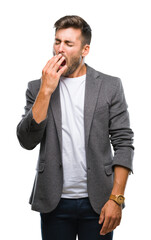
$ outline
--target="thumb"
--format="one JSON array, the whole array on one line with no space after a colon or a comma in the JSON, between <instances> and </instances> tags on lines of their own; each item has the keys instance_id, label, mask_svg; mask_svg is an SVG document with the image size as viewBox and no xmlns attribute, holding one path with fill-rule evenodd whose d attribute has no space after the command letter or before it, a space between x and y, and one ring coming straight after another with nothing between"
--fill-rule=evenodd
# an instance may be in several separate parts
<instances>
[{"instance_id":1,"label":"thumb","mask_svg":"<svg viewBox=\"0 0 151 240\"><path fill-rule=\"evenodd\" d=\"M99 219L99 224L102 224L105 218L105 213L104 209L102 209Z\"/></svg>"}]
</instances>

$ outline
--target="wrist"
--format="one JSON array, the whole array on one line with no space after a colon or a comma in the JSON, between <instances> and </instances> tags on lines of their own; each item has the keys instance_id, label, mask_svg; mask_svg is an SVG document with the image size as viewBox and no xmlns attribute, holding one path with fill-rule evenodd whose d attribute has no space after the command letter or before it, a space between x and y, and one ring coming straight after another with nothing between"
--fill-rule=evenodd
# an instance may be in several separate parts
<instances>
[{"instance_id":1,"label":"wrist","mask_svg":"<svg viewBox=\"0 0 151 240\"><path fill-rule=\"evenodd\" d=\"M109 200L111 200L115 202L120 206L124 204L125 198L123 194L115 194L117 195L111 194L109 198Z\"/></svg>"},{"instance_id":2,"label":"wrist","mask_svg":"<svg viewBox=\"0 0 151 240\"><path fill-rule=\"evenodd\" d=\"M50 98L53 92L52 90L51 92L51 90L47 88L41 87L39 91L39 95L40 94L42 98Z\"/></svg>"}]
</instances>

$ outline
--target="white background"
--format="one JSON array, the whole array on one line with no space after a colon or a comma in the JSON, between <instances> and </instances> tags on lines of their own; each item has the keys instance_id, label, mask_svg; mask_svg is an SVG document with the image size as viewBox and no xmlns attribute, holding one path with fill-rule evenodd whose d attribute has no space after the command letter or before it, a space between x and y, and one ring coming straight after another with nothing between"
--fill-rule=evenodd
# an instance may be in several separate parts
<instances>
[{"instance_id":1,"label":"white background","mask_svg":"<svg viewBox=\"0 0 151 240\"><path fill-rule=\"evenodd\" d=\"M151 37L150 33L151 29L151 9L149 5L149 0L122 0L86 1L82 0L70 1L66 0L58 1L45 0L41 1L37 0L5 0L0 5L0 83L0 113L1 111L0 124L1 169L0 178L0 238L4 240L12 239L19 240L35 239L40 240L40 221L39 214L30 210L30 206L28 202L34 179L39 146L31 152L21 148L16 137L16 127L24 112L25 98L25 93L28 81L40 78L42 69L46 63L52 56L52 47L54 36L53 23L61 17L68 14L77 14L84 18L90 25L93 31L93 35L90 54L86 59L87 63L98 70L111 75L120 77L122 80L126 97L129 107L131 126L135 133L135 140L134 144L136 149L134 161L134 174L129 177L126 192L126 207L123 213L123 218L120 226L115 230L114 237L115 240L140 239L150 239L150 217L151 213L150 206L151 196L150 192L151 158L150 150L151 146L150 139L151 132L150 109L151 100L150 96L151 66Z\"/></svg>"}]
</instances>

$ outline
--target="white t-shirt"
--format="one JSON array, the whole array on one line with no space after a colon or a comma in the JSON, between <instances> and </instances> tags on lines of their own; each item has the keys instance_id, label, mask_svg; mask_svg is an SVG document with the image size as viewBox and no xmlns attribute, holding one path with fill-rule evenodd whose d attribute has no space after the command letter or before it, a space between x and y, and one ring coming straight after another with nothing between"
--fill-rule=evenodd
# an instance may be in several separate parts
<instances>
[{"instance_id":1,"label":"white t-shirt","mask_svg":"<svg viewBox=\"0 0 151 240\"><path fill-rule=\"evenodd\" d=\"M88 196L87 189L87 173L86 158L85 149L84 126L84 101L85 89L86 75L75 78L69 78L61 77L60 82L60 95L62 118L62 151L63 173L63 187L62 198L82 198Z\"/></svg>"}]
</instances>

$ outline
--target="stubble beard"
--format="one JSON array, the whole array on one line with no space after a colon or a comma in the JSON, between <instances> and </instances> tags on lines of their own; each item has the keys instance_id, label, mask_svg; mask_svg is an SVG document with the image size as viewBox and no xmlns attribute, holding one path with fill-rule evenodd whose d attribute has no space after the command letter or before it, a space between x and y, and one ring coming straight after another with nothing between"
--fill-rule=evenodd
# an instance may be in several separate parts
<instances>
[{"instance_id":1,"label":"stubble beard","mask_svg":"<svg viewBox=\"0 0 151 240\"><path fill-rule=\"evenodd\" d=\"M73 57L71 60L71 62L67 69L62 75L62 76L67 77L75 72L79 66L81 62L82 58L81 55L80 57Z\"/></svg>"}]
</instances>

